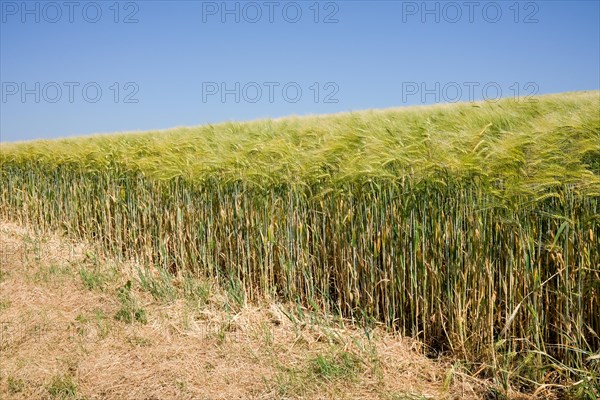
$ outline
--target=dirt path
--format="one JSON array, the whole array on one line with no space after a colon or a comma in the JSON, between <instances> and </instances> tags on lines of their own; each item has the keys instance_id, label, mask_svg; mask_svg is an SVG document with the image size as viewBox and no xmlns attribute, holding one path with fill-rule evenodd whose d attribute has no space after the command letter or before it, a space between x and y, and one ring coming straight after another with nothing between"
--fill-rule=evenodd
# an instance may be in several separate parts
<instances>
[{"instance_id":1,"label":"dirt path","mask_svg":"<svg viewBox=\"0 0 600 400\"><path fill-rule=\"evenodd\" d=\"M0 399L259 399L476 399L475 387L448 365L430 360L417 352L419 345L411 340L391 336L377 330L367 333L291 305L248 306L234 293L220 291L208 283L185 278L166 280L152 271L142 275L133 264L100 259L92 247L53 235L38 236L14 223L0 222Z\"/></svg>"}]
</instances>

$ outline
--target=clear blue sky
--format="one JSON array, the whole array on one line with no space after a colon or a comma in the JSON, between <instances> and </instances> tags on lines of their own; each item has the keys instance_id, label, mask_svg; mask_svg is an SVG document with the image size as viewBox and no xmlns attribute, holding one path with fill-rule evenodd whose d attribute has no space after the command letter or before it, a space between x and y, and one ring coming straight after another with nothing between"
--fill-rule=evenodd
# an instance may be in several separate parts
<instances>
[{"instance_id":1,"label":"clear blue sky","mask_svg":"<svg viewBox=\"0 0 600 400\"><path fill-rule=\"evenodd\" d=\"M598 1L426 1L300 1L214 2L192 1L81 1L0 1L0 80L2 84L0 133L2 142L108 132L160 129L225 121L333 112L474 99L600 89L600 9Z\"/></svg>"}]
</instances>

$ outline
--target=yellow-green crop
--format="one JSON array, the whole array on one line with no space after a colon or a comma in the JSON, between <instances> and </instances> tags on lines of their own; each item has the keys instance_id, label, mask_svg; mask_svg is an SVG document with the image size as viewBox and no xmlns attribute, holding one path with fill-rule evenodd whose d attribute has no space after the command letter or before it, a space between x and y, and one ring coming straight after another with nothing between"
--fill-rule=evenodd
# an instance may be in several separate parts
<instances>
[{"instance_id":1,"label":"yellow-green crop","mask_svg":"<svg viewBox=\"0 0 600 400\"><path fill-rule=\"evenodd\" d=\"M419 337L434 348L449 350L486 372L522 385L577 380L585 393L592 393L600 368L593 358L600 346L600 92L595 91L498 102L410 108L216 125L139 134L122 134L2 145L1 216L43 228L64 229L67 233L103 243L110 254L129 257L177 271L184 269L215 278L220 283L235 281L243 287L249 299L269 297L301 302L355 319L374 318L403 333Z\"/></svg>"}]
</instances>

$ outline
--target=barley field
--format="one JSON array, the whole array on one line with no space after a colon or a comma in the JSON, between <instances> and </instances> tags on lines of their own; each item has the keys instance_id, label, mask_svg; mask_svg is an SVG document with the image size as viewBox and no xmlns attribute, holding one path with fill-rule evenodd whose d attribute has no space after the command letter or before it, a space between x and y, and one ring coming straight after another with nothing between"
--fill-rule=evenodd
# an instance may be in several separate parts
<instances>
[{"instance_id":1,"label":"barley field","mask_svg":"<svg viewBox=\"0 0 600 400\"><path fill-rule=\"evenodd\" d=\"M600 386L600 91L591 91L487 102L364 111L324 116L295 117L157 131L1 144L0 217L43 230L59 230L70 236L101 244L107 255L130 259L173 276L187 273L213 280L222 287L236 287L245 302L268 300L289 301L347 318L362 326L381 324L390 330L422 340L433 354L444 354L459 360L471 374L531 393L548 388L567 398L597 398Z\"/></svg>"}]
</instances>

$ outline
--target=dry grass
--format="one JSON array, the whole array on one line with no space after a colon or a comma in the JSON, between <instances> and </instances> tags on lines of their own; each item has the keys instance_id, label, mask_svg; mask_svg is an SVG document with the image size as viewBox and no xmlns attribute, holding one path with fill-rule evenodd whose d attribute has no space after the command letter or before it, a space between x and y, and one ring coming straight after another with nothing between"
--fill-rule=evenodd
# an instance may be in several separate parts
<instances>
[{"instance_id":1,"label":"dry grass","mask_svg":"<svg viewBox=\"0 0 600 400\"><path fill-rule=\"evenodd\" d=\"M183 295L184 278L173 278L174 298L167 300L154 297L142 287L134 264L94 259L94 247L50 235L39 236L13 223L1 222L0 227L1 252L0 265L0 319L2 323L0 341L0 397L4 399L68 398L157 399L282 399L286 398L337 399L476 399L485 385L463 376L448 363L430 360L422 354L420 344L410 339L389 335L376 327L366 335L364 330L290 305L274 304L234 306L229 294L211 287L206 300ZM131 295L145 312L146 322L127 323L113 318L122 306L116 293L128 280L132 281ZM91 290L83 282L80 270L85 269L96 273L103 272L103 284Z\"/></svg>"}]
</instances>

